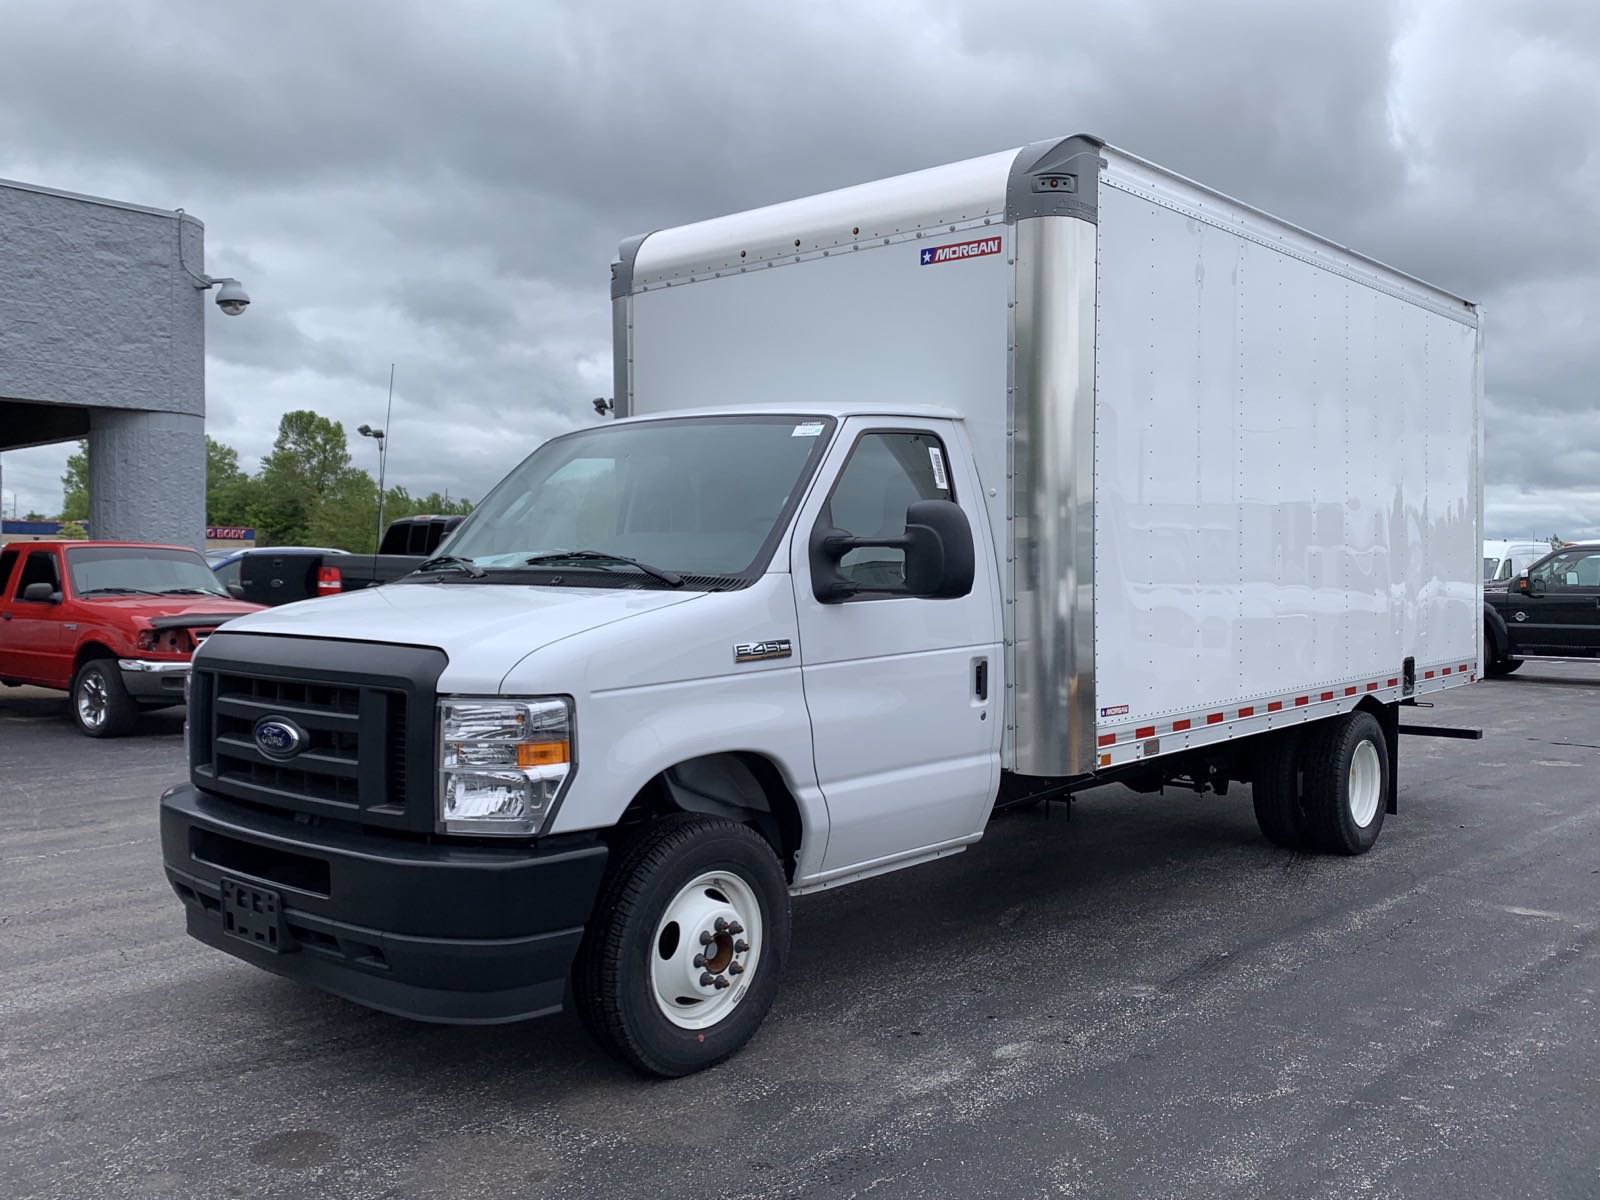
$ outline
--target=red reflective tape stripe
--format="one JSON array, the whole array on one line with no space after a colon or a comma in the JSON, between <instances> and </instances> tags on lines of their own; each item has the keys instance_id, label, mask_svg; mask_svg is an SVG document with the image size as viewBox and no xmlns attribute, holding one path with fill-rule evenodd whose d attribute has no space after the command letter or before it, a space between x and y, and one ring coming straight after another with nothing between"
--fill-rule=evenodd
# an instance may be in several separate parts
<instances>
[{"instance_id":1,"label":"red reflective tape stripe","mask_svg":"<svg viewBox=\"0 0 1600 1200\"><path fill-rule=\"evenodd\" d=\"M1331 691L1326 691L1321 693L1320 698L1323 701L1328 701L1334 699L1334 693Z\"/></svg>"},{"instance_id":2,"label":"red reflective tape stripe","mask_svg":"<svg viewBox=\"0 0 1600 1200\"><path fill-rule=\"evenodd\" d=\"M1393 687L1398 686L1399 680L1396 678L1390 678L1387 683L1387 686L1392 688Z\"/></svg>"},{"instance_id":3,"label":"red reflective tape stripe","mask_svg":"<svg viewBox=\"0 0 1600 1200\"><path fill-rule=\"evenodd\" d=\"M1442 669L1442 674L1446 676L1450 675L1452 672L1452 668L1448 666Z\"/></svg>"},{"instance_id":4,"label":"red reflective tape stripe","mask_svg":"<svg viewBox=\"0 0 1600 1200\"><path fill-rule=\"evenodd\" d=\"M1377 691L1380 685L1376 682L1368 682L1365 689L1369 692Z\"/></svg>"},{"instance_id":5,"label":"red reflective tape stripe","mask_svg":"<svg viewBox=\"0 0 1600 1200\"><path fill-rule=\"evenodd\" d=\"M1294 704L1297 706L1306 706L1309 702L1309 696L1299 696L1294 699Z\"/></svg>"},{"instance_id":6,"label":"red reflective tape stripe","mask_svg":"<svg viewBox=\"0 0 1600 1200\"><path fill-rule=\"evenodd\" d=\"M1347 686L1344 690L1344 695L1347 696L1353 695L1357 693L1357 688L1353 686Z\"/></svg>"},{"instance_id":7,"label":"red reflective tape stripe","mask_svg":"<svg viewBox=\"0 0 1600 1200\"><path fill-rule=\"evenodd\" d=\"M1460 672L1465 672L1469 670L1469 664L1463 664L1457 668Z\"/></svg>"},{"instance_id":8,"label":"red reflective tape stripe","mask_svg":"<svg viewBox=\"0 0 1600 1200\"><path fill-rule=\"evenodd\" d=\"M1219 712L1208 714L1205 719L1208 725L1222 722L1224 719L1224 714Z\"/></svg>"},{"instance_id":9,"label":"red reflective tape stripe","mask_svg":"<svg viewBox=\"0 0 1600 1200\"><path fill-rule=\"evenodd\" d=\"M1238 715L1241 719L1252 716L1255 710L1253 706L1246 706L1248 707L1243 707L1238 710Z\"/></svg>"},{"instance_id":10,"label":"red reflective tape stripe","mask_svg":"<svg viewBox=\"0 0 1600 1200\"><path fill-rule=\"evenodd\" d=\"M1276 701L1268 703L1267 709L1268 713L1280 711L1283 707L1283 702Z\"/></svg>"},{"instance_id":11,"label":"red reflective tape stripe","mask_svg":"<svg viewBox=\"0 0 1600 1200\"><path fill-rule=\"evenodd\" d=\"M1098 736L1097 743L1098 746L1108 746L1116 743L1116 734L1104 734Z\"/></svg>"},{"instance_id":12,"label":"red reflective tape stripe","mask_svg":"<svg viewBox=\"0 0 1600 1200\"><path fill-rule=\"evenodd\" d=\"M1432 669L1424 672L1424 679L1431 679L1434 677L1435 673Z\"/></svg>"},{"instance_id":13,"label":"red reflective tape stripe","mask_svg":"<svg viewBox=\"0 0 1600 1200\"><path fill-rule=\"evenodd\" d=\"M1191 721L1186 718L1181 720L1175 720L1172 725L1173 732L1180 732L1189 730L1191 727Z\"/></svg>"},{"instance_id":14,"label":"red reflective tape stripe","mask_svg":"<svg viewBox=\"0 0 1600 1200\"><path fill-rule=\"evenodd\" d=\"M1155 733L1155 726L1137 727L1134 735L1136 739L1141 739L1154 737Z\"/></svg>"}]
</instances>

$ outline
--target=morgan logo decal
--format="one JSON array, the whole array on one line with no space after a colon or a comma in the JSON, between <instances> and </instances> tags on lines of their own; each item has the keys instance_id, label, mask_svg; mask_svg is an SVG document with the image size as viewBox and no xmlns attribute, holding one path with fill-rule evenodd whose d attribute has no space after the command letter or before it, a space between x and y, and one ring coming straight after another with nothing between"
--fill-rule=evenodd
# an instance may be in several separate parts
<instances>
[{"instance_id":1,"label":"morgan logo decal","mask_svg":"<svg viewBox=\"0 0 1600 1200\"><path fill-rule=\"evenodd\" d=\"M933 247L923 247L920 252L920 266L934 265L1001 253L1003 239L998 235L987 237Z\"/></svg>"},{"instance_id":2,"label":"morgan logo decal","mask_svg":"<svg viewBox=\"0 0 1600 1200\"><path fill-rule=\"evenodd\" d=\"M791 657L792 653L791 641L787 639L775 639L758 642L736 644L734 648L735 663L744 663Z\"/></svg>"},{"instance_id":3,"label":"morgan logo decal","mask_svg":"<svg viewBox=\"0 0 1600 1200\"><path fill-rule=\"evenodd\" d=\"M1102 718L1128 715L1129 710L1129 706L1125 704L1116 706L1102 707L1099 711Z\"/></svg>"}]
</instances>

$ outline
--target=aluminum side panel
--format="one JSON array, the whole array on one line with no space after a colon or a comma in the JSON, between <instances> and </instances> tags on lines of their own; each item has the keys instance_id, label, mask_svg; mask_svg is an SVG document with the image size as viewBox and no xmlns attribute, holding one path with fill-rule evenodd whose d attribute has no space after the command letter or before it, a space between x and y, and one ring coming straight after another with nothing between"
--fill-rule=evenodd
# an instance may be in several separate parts
<instances>
[{"instance_id":1,"label":"aluminum side panel","mask_svg":"<svg viewBox=\"0 0 1600 1200\"><path fill-rule=\"evenodd\" d=\"M1113 185L1101 192L1095 523L1096 690L1100 729L1122 728L1357 676L1395 675L1406 656L1427 664L1478 658L1476 328L1434 304L1417 301Z\"/></svg>"}]
</instances>

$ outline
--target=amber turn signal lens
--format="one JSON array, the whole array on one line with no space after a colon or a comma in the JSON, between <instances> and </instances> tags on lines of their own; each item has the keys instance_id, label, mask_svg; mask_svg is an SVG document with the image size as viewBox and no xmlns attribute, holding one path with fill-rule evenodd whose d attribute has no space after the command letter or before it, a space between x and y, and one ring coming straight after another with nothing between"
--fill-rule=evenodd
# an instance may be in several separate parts
<instances>
[{"instance_id":1,"label":"amber turn signal lens","mask_svg":"<svg viewBox=\"0 0 1600 1200\"><path fill-rule=\"evenodd\" d=\"M565 764L570 760L570 746L568 741L562 740L545 742L521 743L516 745L517 767L525 768Z\"/></svg>"}]
</instances>

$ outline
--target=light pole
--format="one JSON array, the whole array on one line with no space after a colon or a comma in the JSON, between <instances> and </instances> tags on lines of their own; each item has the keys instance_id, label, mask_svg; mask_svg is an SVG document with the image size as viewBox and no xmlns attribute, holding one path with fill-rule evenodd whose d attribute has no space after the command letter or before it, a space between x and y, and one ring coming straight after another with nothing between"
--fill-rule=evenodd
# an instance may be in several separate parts
<instances>
[{"instance_id":1,"label":"light pole","mask_svg":"<svg viewBox=\"0 0 1600 1200\"><path fill-rule=\"evenodd\" d=\"M378 499L377 532L378 543L374 545L376 550L381 542L384 525L385 477L387 439L384 429L374 429L368 425L364 424L358 427L358 434L377 440L380 463L380 472L378 484L379 495Z\"/></svg>"},{"instance_id":2,"label":"light pole","mask_svg":"<svg viewBox=\"0 0 1600 1200\"><path fill-rule=\"evenodd\" d=\"M377 521L377 541L375 551L380 550L384 529L384 512L386 496L385 481L387 442L385 429L374 429L364 424L358 428L358 433L364 436L374 438L378 443L380 462L379 489ZM392 425L392 405L395 365L392 361L387 394L385 423L386 427Z\"/></svg>"}]
</instances>

